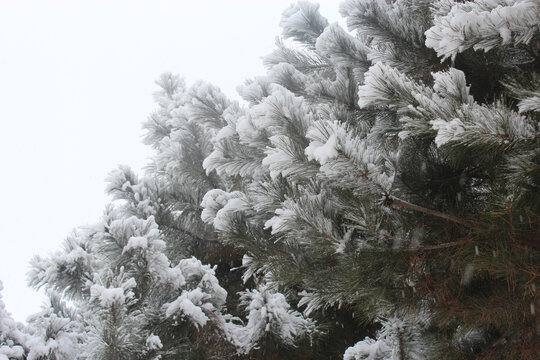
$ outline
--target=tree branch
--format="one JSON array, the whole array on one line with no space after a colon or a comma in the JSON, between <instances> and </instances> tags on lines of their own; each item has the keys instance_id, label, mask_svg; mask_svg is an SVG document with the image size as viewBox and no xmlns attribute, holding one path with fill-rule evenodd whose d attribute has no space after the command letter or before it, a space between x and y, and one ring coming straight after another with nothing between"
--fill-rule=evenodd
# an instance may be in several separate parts
<instances>
[{"instance_id":1,"label":"tree branch","mask_svg":"<svg viewBox=\"0 0 540 360\"><path fill-rule=\"evenodd\" d=\"M453 222L463 225L472 229L472 225L466 221L457 217L450 215L434 210L426 208L401 200L397 198L388 197L385 199L384 204L391 207L396 206L408 209L414 211L420 212L441 218Z\"/></svg>"},{"instance_id":2,"label":"tree branch","mask_svg":"<svg viewBox=\"0 0 540 360\"><path fill-rule=\"evenodd\" d=\"M437 245L427 246L408 248L402 248L398 250L401 251L409 251L413 252L420 251L425 251L436 250L450 247L457 246L464 244L470 241L471 240L467 238L459 241L451 242Z\"/></svg>"}]
</instances>

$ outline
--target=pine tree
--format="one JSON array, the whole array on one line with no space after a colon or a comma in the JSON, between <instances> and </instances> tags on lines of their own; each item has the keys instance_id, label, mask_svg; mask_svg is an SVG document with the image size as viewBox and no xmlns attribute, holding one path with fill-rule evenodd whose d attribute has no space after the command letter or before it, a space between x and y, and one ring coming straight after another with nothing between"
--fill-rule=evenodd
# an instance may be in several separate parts
<instances>
[{"instance_id":1,"label":"pine tree","mask_svg":"<svg viewBox=\"0 0 540 360\"><path fill-rule=\"evenodd\" d=\"M267 77L251 80L238 91L250 104L247 113L217 133L215 149L203 165L221 174L243 176L244 167L257 170L241 192L208 193L205 199L220 197L222 201L203 201L210 215L205 219L222 233L222 238L247 252L244 264L245 276L263 276L291 298L297 297L305 313L317 318L321 312L343 307L366 323L379 323L378 340L366 340L347 351L347 358L436 358L446 356L461 358L533 358L538 352L535 279L538 272L538 147L537 80L539 44L539 5L531 1L471 2L345 1L340 8L354 37L335 24L328 25L312 4L301 2L284 12L282 41L277 42L278 49L264 60L269 68ZM240 154L251 154L242 168ZM250 150L265 147L263 154ZM259 155L259 167L252 156Z\"/></svg>"},{"instance_id":2,"label":"pine tree","mask_svg":"<svg viewBox=\"0 0 540 360\"><path fill-rule=\"evenodd\" d=\"M165 253L166 247L155 219L163 205L158 198L158 186L150 177L139 180L129 167L121 167L110 174L108 190L115 200L106 209L103 219L96 225L77 229L65 242L64 249L48 258L35 257L29 283L37 288L43 287L59 293L75 305L76 314L68 316L81 329L80 334L83 351L79 353L82 359L150 359L159 355L163 358L174 358L182 354L187 357L205 352L193 338L203 326L212 321L212 316L219 318L225 302L226 292L219 284L214 269L194 258L185 258L173 266ZM43 322L43 317L38 317L34 323Z\"/></svg>"},{"instance_id":3,"label":"pine tree","mask_svg":"<svg viewBox=\"0 0 540 360\"><path fill-rule=\"evenodd\" d=\"M162 358L315 359L477 359L535 358L540 351L536 280L540 271L540 146L540 5L534 0L415 1L345 0L340 7L349 31L319 15L318 6L302 0L284 11L276 50L264 58L268 74L245 81L237 90L246 103L231 102L214 86L199 82L189 87L179 78L168 73L159 78L158 109L146 122L146 143L157 150L142 180L125 166L111 173L107 188L113 199L98 225L78 229L66 240L64 249L51 257L34 259L30 284L51 290L51 305L31 321L40 346L59 358L69 356L51 340L51 335L82 349L80 359ZM11 351L31 351L4 329L0 335ZM62 298L75 306L62 305Z\"/></svg>"},{"instance_id":4,"label":"pine tree","mask_svg":"<svg viewBox=\"0 0 540 360\"><path fill-rule=\"evenodd\" d=\"M112 200L98 224L77 229L65 241L64 249L48 258L35 257L29 283L36 288L46 287L57 304L64 298L74 304L77 313L69 317L79 330L77 344L82 350L77 354L83 359L179 358L217 358L239 356L258 350L264 341L266 354L281 342L288 347L298 338L313 328L311 322L293 310L282 295L271 290L252 290L243 286L239 272L231 272L229 268L242 265L238 253L219 241L212 228L202 221L202 197L208 190L219 191L218 187L230 188L234 181L218 177L215 173L206 174L201 164L212 148L210 139L216 134L215 127L224 126L223 117L237 109L238 105L230 102L213 86L198 82L188 89L178 77L165 73L158 83L162 89L156 95L159 107L146 124L147 134L146 141L157 150L146 176L140 179L128 166L121 166L109 175L106 189ZM33 323L51 339L47 331L51 309L34 317ZM213 266L203 265L194 255L211 262ZM247 314L246 324L241 320ZM253 335L251 329L260 329Z\"/></svg>"},{"instance_id":5,"label":"pine tree","mask_svg":"<svg viewBox=\"0 0 540 360\"><path fill-rule=\"evenodd\" d=\"M0 295L0 360L19 359L23 359L27 354L29 350L29 346L31 341L28 334L24 330L23 325L16 322L7 311L3 302L1 292ZM0 293L3 289L3 285L0 281Z\"/></svg>"}]
</instances>

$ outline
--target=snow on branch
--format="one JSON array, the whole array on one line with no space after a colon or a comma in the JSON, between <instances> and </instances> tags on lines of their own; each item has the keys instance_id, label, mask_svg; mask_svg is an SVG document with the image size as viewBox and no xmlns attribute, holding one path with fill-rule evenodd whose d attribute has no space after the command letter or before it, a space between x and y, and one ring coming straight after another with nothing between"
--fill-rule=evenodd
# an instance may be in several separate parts
<instances>
[{"instance_id":1,"label":"snow on branch","mask_svg":"<svg viewBox=\"0 0 540 360\"><path fill-rule=\"evenodd\" d=\"M451 144L486 150L505 149L509 144L534 140L537 136L533 120L512 110L500 102L489 104L479 104L470 96L464 73L452 68L447 71L432 74L434 79L433 88L418 83L391 67L379 63L370 68L366 76L365 84L359 88L360 102L361 107L386 105L395 110L403 127L399 135L402 139L412 136L433 136L437 146Z\"/></svg>"},{"instance_id":2,"label":"snow on branch","mask_svg":"<svg viewBox=\"0 0 540 360\"><path fill-rule=\"evenodd\" d=\"M299 312L291 309L289 304L283 294L270 290L266 285L262 285L257 289L244 291L241 294L240 300L242 305L248 313L248 320L246 325L236 324L232 322L226 323L225 329L231 341L237 347L239 354L247 354L268 336L274 336L284 343L290 346L294 346L297 339L313 331L315 325L312 320L306 318Z\"/></svg>"},{"instance_id":3,"label":"snow on branch","mask_svg":"<svg viewBox=\"0 0 540 360\"><path fill-rule=\"evenodd\" d=\"M447 14L435 16L434 25L426 31L426 46L434 49L443 61L448 58L455 59L456 55L470 48L487 51L499 46L529 44L540 29L540 3L536 0L476 0L462 3L457 1Z\"/></svg>"},{"instance_id":4,"label":"snow on branch","mask_svg":"<svg viewBox=\"0 0 540 360\"><path fill-rule=\"evenodd\" d=\"M327 19L321 16L319 12L319 5L303 0L301 0L291 6L283 12L280 25L283 29L283 36L286 38L291 38L299 42L314 48L315 42L324 29L328 24Z\"/></svg>"}]
</instances>

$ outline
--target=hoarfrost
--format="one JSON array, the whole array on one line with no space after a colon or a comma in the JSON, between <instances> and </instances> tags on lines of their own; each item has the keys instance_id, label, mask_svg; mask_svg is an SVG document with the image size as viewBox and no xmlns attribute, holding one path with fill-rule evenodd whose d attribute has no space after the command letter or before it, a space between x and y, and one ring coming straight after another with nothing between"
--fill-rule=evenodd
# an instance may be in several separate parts
<instances>
[{"instance_id":1,"label":"hoarfrost","mask_svg":"<svg viewBox=\"0 0 540 360\"><path fill-rule=\"evenodd\" d=\"M159 336L152 334L146 339L146 345L149 350L161 349L163 346Z\"/></svg>"},{"instance_id":2,"label":"hoarfrost","mask_svg":"<svg viewBox=\"0 0 540 360\"><path fill-rule=\"evenodd\" d=\"M92 298L96 298L100 303L101 307L109 307L115 304L125 304L126 297L124 293L124 289L121 287L111 288L107 288L103 286L95 284L91 286L90 292Z\"/></svg>"},{"instance_id":3,"label":"hoarfrost","mask_svg":"<svg viewBox=\"0 0 540 360\"><path fill-rule=\"evenodd\" d=\"M324 144L317 141L312 141L309 145L305 150L306 155L307 155L309 160L317 160L322 166L330 160L335 158L338 156L337 145L337 138L335 134L332 134Z\"/></svg>"}]
</instances>

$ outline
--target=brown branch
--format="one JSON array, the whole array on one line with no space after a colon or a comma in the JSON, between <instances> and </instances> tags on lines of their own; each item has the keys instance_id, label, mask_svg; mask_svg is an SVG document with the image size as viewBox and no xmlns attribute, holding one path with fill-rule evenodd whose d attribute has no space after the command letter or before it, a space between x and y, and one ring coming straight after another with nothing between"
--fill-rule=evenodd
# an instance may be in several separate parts
<instances>
[{"instance_id":1,"label":"brown branch","mask_svg":"<svg viewBox=\"0 0 540 360\"><path fill-rule=\"evenodd\" d=\"M419 251L425 251L436 250L450 247L457 246L464 244L471 240L467 238L459 241L452 242L435 245L428 246L424 246L405 248L399 248L395 251L408 251L412 252ZM365 229L368 231L395 241L402 242L410 243L412 241L399 238L389 235L385 234L381 234L381 233L373 229Z\"/></svg>"},{"instance_id":2,"label":"brown branch","mask_svg":"<svg viewBox=\"0 0 540 360\"><path fill-rule=\"evenodd\" d=\"M466 221L457 217L450 215L434 210L426 208L395 198L391 197L388 190L384 189L381 185L372 181L369 176L369 172L365 172L360 170L358 175L366 181L370 182L378 188L380 189L385 198L384 204L388 206L392 206L394 205L411 210L427 214L438 217L463 225L467 227L472 228L473 226ZM352 161L351 157L341 150L338 150L338 153L345 157L347 160ZM392 188L397 174L397 170L395 167L394 178L390 190L390 192Z\"/></svg>"},{"instance_id":3,"label":"brown branch","mask_svg":"<svg viewBox=\"0 0 540 360\"><path fill-rule=\"evenodd\" d=\"M387 197L384 204L388 206L397 206L408 209L414 211L420 212L434 216L463 225L472 229L472 225L466 221L457 217L450 215L434 210L426 208L395 198Z\"/></svg>"},{"instance_id":4,"label":"brown branch","mask_svg":"<svg viewBox=\"0 0 540 360\"><path fill-rule=\"evenodd\" d=\"M400 360L405 360L404 345L401 332L398 332L399 348Z\"/></svg>"},{"instance_id":5,"label":"brown branch","mask_svg":"<svg viewBox=\"0 0 540 360\"><path fill-rule=\"evenodd\" d=\"M335 239L331 236L324 232L318 231L325 237L330 240L334 243L339 245L340 243L341 245L341 242Z\"/></svg>"},{"instance_id":6,"label":"brown branch","mask_svg":"<svg viewBox=\"0 0 540 360\"><path fill-rule=\"evenodd\" d=\"M419 247L409 248L402 248L397 250L402 251L409 251L413 252L418 251L425 251L436 250L450 247L457 246L464 244L470 241L470 239L465 239L463 240L447 243L436 245Z\"/></svg>"},{"instance_id":7,"label":"brown branch","mask_svg":"<svg viewBox=\"0 0 540 360\"><path fill-rule=\"evenodd\" d=\"M357 171L359 172L358 176L363 178L364 180L369 182L373 185L380 189L382 193L386 196L388 196L389 195L387 190L379 184L371 180L369 172L365 172L362 170ZM352 158L342 150L338 150L338 154L342 155L346 159L350 161L355 165L357 165L356 164Z\"/></svg>"}]
</instances>

